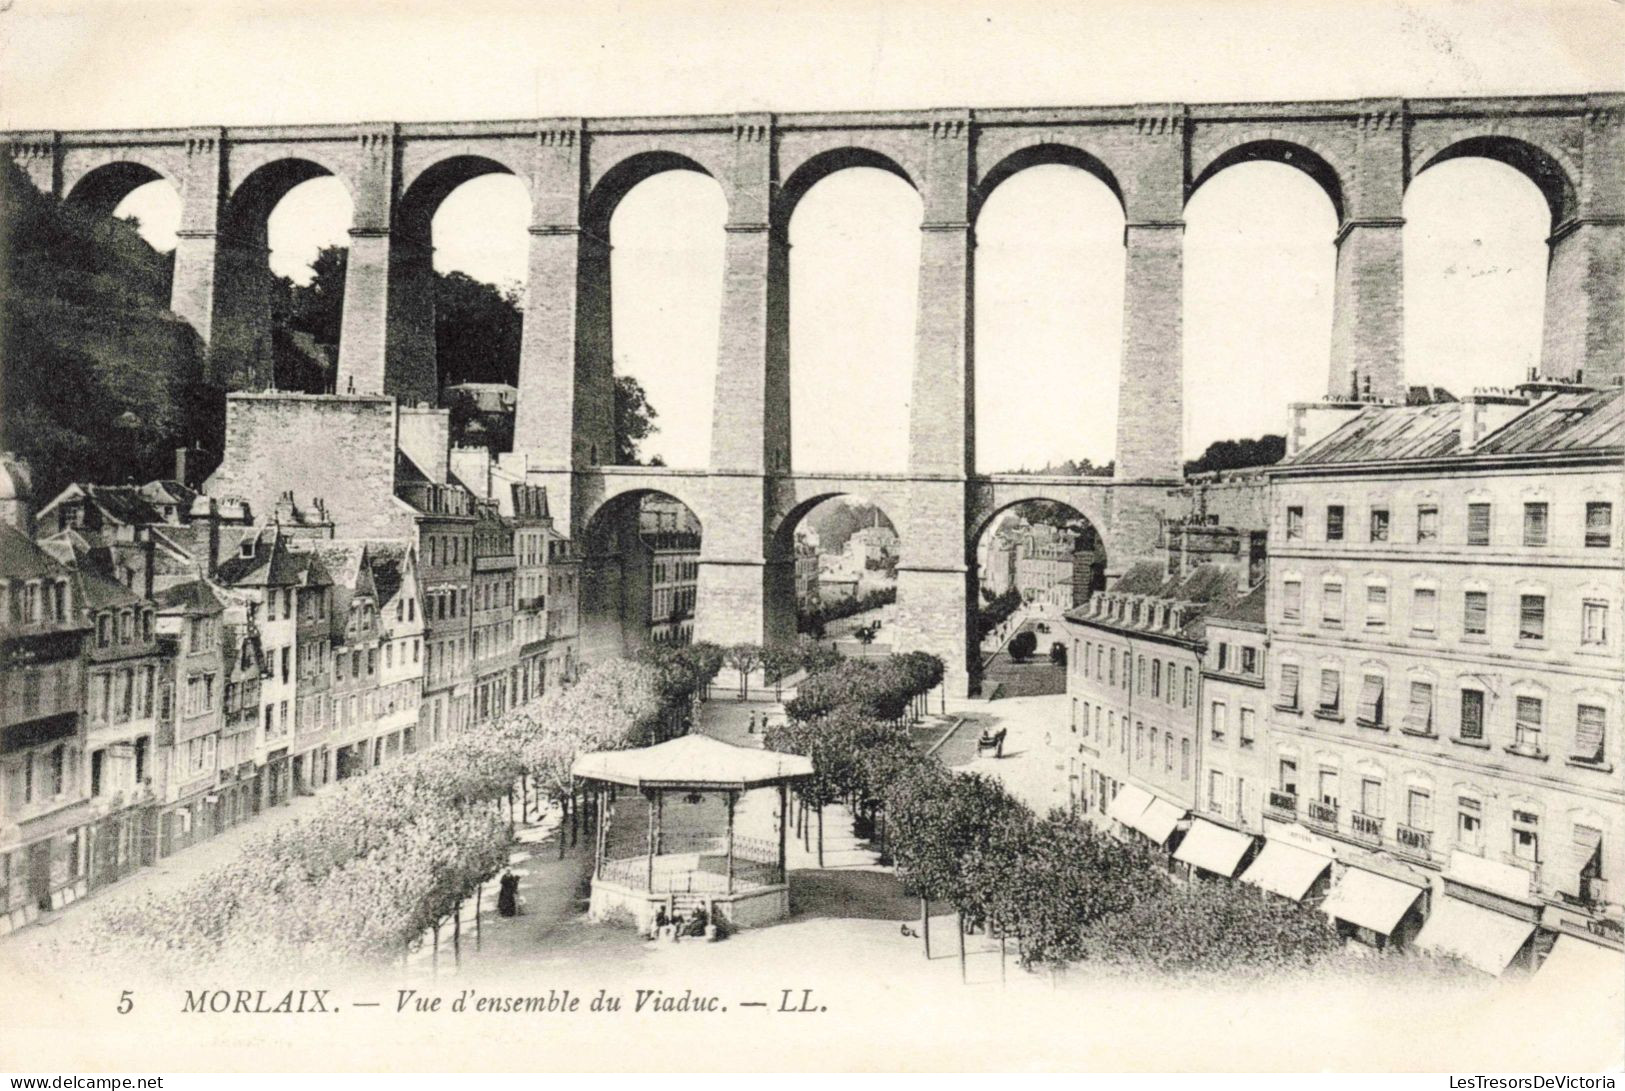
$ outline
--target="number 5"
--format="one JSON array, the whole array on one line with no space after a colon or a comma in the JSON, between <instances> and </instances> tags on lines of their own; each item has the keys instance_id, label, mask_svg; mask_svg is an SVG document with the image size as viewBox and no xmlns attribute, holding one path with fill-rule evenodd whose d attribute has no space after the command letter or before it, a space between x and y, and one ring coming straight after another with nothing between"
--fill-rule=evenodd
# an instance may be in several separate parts
<instances>
[{"instance_id":1,"label":"number 5","mask_svg":"<svg viewBox=\"0 0 1625 1091\"><path fill-rule=\"evenodd\" d=\"M118 1014L127 1014L131 1012L133 1008L133 999L131 990L124 990L121 995L117 1009Z\"/></svg>"}]
</instances>

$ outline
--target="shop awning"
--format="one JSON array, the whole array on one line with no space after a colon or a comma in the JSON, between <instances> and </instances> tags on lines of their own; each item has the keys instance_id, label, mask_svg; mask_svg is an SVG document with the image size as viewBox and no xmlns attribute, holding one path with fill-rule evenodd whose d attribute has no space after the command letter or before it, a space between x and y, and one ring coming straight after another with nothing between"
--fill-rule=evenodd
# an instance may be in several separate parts
<instances>
[{"instance_id":1,"label":"shop awning","mask_svg":"<svg viewBox=\"0 0 1625 1091\"><path fill-rule=\"evenodd\" d=\"M1439 955L1453 955L1490 974L1499 975L1506 969L1534 932L1534 924L1459 899L1446 896L1437 900L1415 941L1419 949Z\"/></svg>"},{"instance_id":2,"label":"shop awning","mask_svg":"<svg viewBox=\"0 0 1625 1091\"><path fill-rule=\"evenodd\" d=\"M1618 994L1625 983L1625 955L1615 950L1568 935L1560 935L1532 979L1535 984L1573 998Z\"/></svg>"},{"instance_id":3,"label":"shop awning","mask_svg":"<svg viewBox=\"0 0 1625 1091\"><path fill-rule=\"evenodd\" d=\"M1177 825L1186 815L1186 810L1158 797L1153 796L1144 811L1130 824L1136 829L1148 836L1154 842L1159 845L1165 844L1171 836Z\"/></svg>"},{"instance_id":4,"label":"shop awning","mask_svg":"<svg viewBox=\"0 0 1625 1091\"><path fill-rule=\"evenodd\" d=\"M1268 839L1259 855L1241 876L1241 880L1295 901L1301 900L1313 885L1332 865L1331 859L1283 841Z\"/></svg>"},{"instance_id":5,"label":"shop awning","mask_svg":"<svg viewBox=\"0 0 1625 1091\"><path fill-rule=\"evenodd\" d=\"M1322 907L1327 915L1377 932L1385 936L1391 933L1422 893L1419 888L1362 869L1350 867L1328 896Z\"/></svg>"},{"instance_id":6,"label":"shop awning","mask_svg":"<svg viewBox=\"0 0 1625 1091\"><path fill-rule=\"evenodd\" d=\"M1175 859L1227 877L1233 877L1244 856L1253 843L1252 836L1198 818L1194 822L1174 854Z\"/></svg>"},{"instance_id":7,"label":"shop awning","mask_svg":"<svg viewBox=\"0 0 1625 1091\"><path fill-rule=\"evenodd\" d=\"M1150 793L1132 784L1122 784L1107 810L1107 816L1130 827L1153 799Z\"/></svg>"}]
</instances>

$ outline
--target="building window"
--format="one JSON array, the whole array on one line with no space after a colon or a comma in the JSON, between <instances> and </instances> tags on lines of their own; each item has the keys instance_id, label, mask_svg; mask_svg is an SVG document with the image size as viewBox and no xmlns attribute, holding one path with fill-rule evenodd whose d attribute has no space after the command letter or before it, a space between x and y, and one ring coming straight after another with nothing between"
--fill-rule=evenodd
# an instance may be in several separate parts
<instances>
[{"instance_id":1,"label":"building window","mask_svg":"<svg viewBox=\"0 0 1625 1091\"><path fill-rule=\"evenodd\" d=\"M1240 648L1241 666L1241 671L1244 675L1253 676L1258 675L1257 650L1254 646L1245 645Z\"/></svg>"},{"instance_id":2,"label":"building window","mask_svg":"<svg viewBox=\"0 0 1625 1091\"><path fill-rule=\"evenodd\" d=\"M1413 787L1407 790L1406 809L1406 825L1415 831L1430 831L1432 826L1431 811L1431 794L1425 789Z\"/></svg>"},{"instance_id":3,"label":"building window","mask_svg":"<svg viewBox=\"0 0 1625 1091\"><path fill-rule=\"evenodd\" d=\"M1544 546L1548 544L1548 504L1544 502L1526 502L1524 506L1523 535L1523 545L1528 546Z\"/></svg>"},{"instance_id":4,"label":"building window","mask_svg":"<svg viewBox=\"0 0 1625 1091\"><path fill-rule=\"evenodd\" d=\"M1600 765L1604 759L1606 713L1602 706L1581 704L1577 706L1575 744L1572 757L1575 761L1587 764Z\"/></svg>"},{"instance_id":5,"label":"building window","mask_svg":"<svg viewBox=\"0 0 1625 1091\"><path fill-rule=\"evenodd\" d=\"M1385 628L1388 623L1388 589L1386 585L1378 584L1366 584L1365 627L1371 629Z\"/></svg>"},{"instance_id":6,"label":"building window","mask_svg":"<svg viewBox=\"0 0 1625 1091\"><path fill-rule=\"evenodd\" d=\"M1341 678L1340 671L1334 668L1322 668L1320 676L1320 688L1317 703L1317 713L1336 717L1340 711L1340 700Z\"/></svg>"},{"instance_id":7,"label":"building window","mask_svg":"<svg viewBox=\"0 0 1625 1091\"><path fill-rule=\"evenodd\" d=\"M1363 778L1361 782L1361 813L1370 818L1379 819L1384 818L1383 799L1383 781L1370 778Z\"/></svg>"},{"instance_id":8,"label":"building window","mask_svg":"<svg viewBox=\"0 0 1625 1091\"><path fill-rule=\"evenodd\" d=\"M1338 771L1324 768L1319 771L1319 802L1328 807L1336 809L1339 799Z\"/></svg>"},{"instance_id":9,"label":"building window","mask_svg":"<svg viewBox=\"0 0 1625 1091\"><path fill-rule=\"evenodd\" d=\"M1431 734L1434 697L1432 682L1412 681L1410 685L1409 702L1402 726L1407 730L1419 734Z\"/></svg>"},{"instance_id":10,"label":"building window","mask_svg":"<svg viewBox=\"0 0 1625 1091\"><path fill-rule=\"evenodd\" d=\"M1188 666L1183 669L1184 682L1182 696L1182 707L1190 708L1194 700L1195 688L1193 669Z\"/></svg>"},{"instance_id":11,"label":"building window","mask_svg":"<svg viewBox=\"0 0 1625 1091\"><path fill-rule=\"evenodd\" d=\"M1463 688L1460 692L1460 718L1458 735L1461 739L1475 741L1483 740L1484 734L1485 694L1480 690Z\"/></svg>"},{"instance_id":12,"label":"building window","mask_svg":"<svg viewBox=\"0 0 1625 1091\"><path fill-rule=\"evenodd\" d=\"M1343 586L1340 582L1327 580L1322 584L1322 624L1331 627L1341 627L1343 622Z\"/></svg>"},{"instance_id":13,"label":"building window","mask_svg":"<svg viewBox=\"0 0 1625 1091\"><path fill-rule=\"evenodd\" d=\"M1463 631L1466 637L1486 637L1488 626L1488 593L1484 591L1467 591L1464 595Z\"/></svg>"},{"instance_id":14,"label":"building window","mask_svg":"<svg viewBox=\"0 0 1625 1091\"><path fill-rule=\"evenodd\" d=\"M1520 597L1519 630L1519 639L1523 641L1541 642L1545 637L1546 597L1540 594L1525 594Z\"/></svg>"},{"instance_id":15,"label":"building window","mask_svg":"<svg viewBox=\"0 0 1625 1091\"><path fill-rule=\"evenodd\" d=\"M1171 731L1164 734L1164 760L1165 772L1171 773L1173 769L1173 740Z\"/></svg>"},{"instance_id":16,"label":"building window","mask_svg":"<svg viewBox=\"0 0 1625 1091\"><path fill-rule=\"evenodd\" d=\"M1222 772L1210 769L1208 799L1208 811L1221 814L1224 795L1225 778Z\"/></svg>"},{"instance_id":17,"label":"building window","mask_svg":"<svg viewBox=\"0 0 1625 1091\"><path fill-rule=\"evenodd\" d=\"M1457 847L1463 851L1473 854L1481 854L1483 847L1483 829L1482 805L1478 800L1467 797L1458 797L1457 831Z\"/></svg>"},{"instance_id":18,"label":"building window","mask_svg":"<svg viewBox=\"0 0 1625 1091\"><path fill-rule=\"evenodd\" d=\"M1210 724L1211 738L1216 742L1223 742L1225 738L1227 725L1227 706L1221 702L1213 702L1210 708Z\"/></svg>"},{"instance_id":19,"label":"building window","mask_svg":"<svg viewBox=\"0 0 1625 1091\"><path fill-rule=\"evenodd\" d=\"M1512 852L1516 859L1532 864L1538 863L1540 859L1539 847L1538 816L1530 812L1515 809L1512 813Z\"/></svg>"},{"instance_id":20,"label":"building window","mask_svg":"<svg viewBox=\"0 0 1625 1091\"><path fill-rule=\"evenodd\" d=\"M1144 756L1145 732L1143 723L1136 723L1135 728L1135 756L1136 760L1142 760Z\"/></svg>"},{"instance_id":21,"label":"building window","mask_svg":"<svg viewBox=\"0 0 1625 1091\"><path fill-rule=\"evenodd\" d=\"M1180 775L1182 780L1189 780L1190 772L1191 741L1187 738L1181 738L1181 756Z\"/></svg>"},{"instance_id":22,"label":"building window","mask_svg":"<svg viewBox=\"0 0 1625 1091\"><path fill-rule=\"evenodd\" d=\"M1411 632L1421 634L1433 634L1437 628L1437 590L1433 588L1419 588L1413 589L1412 617Z\"/></svg>"},{"instance_id":23,"label":"building window","mask_svg":"<svg viewBox=\"0 0 1625 1091\"><path fill-rule=\"evenodd\" d=\"M1470 503L1467 507L1467 544L1471 546L1486 546L1490 544L1491 536L1491 505L1487 503Z\"/></svg>"},{"instance_id":24,"label":"building window","mask_svg":"<svg viewBox=\"0 0 1625 1091\"><path fill-rule=\"evenodd\" d=\"M1286 513L1286 538L1290 541L1303 539L1303 506L1288 506Z\"/></svg>"},{"instance_id":25,"label":"building window","mask_svg":"<svg viewBox=\"0 0 1625 1091\"><path fill-rule=\"evenodd\" d=\"M1375 542L1386 542L1389 538L1390 514L1388 508L1379 508L1373 507L1370 513L1370 541Z\"/></svg>"},{"instance_id":26,"label":"building window","mask_svg":"<svg viewBox=\"0 0 1625 1091\"><path fill-rule=\"evenodd\" d=\"M1417 510L1417 539L1419 543L1436 541L1438 537L1438 509L1436 505L1429 504L1419 506Z\"/></svg>"},{"instance_id":27,"label":"building window","mask_svg":"<svg viewBox=\"0 0 1625 1091\"><path fill-rule=\"evenodd\" d=\"M1611 545L1612 527L1612 502L1587 502L1586 507L1586 517L1584 543L1587 548L1606 548Z\"/></svg>"},{"instance_id":28,"label":"building window","mask_svg":"<svg viewBox=\"0 0 1625 1091\"><path fill-rule=\"evenodd\" d=\"M1368 674L1363 677L1357 715L1358 722L1368 726L1382 726L1384 718L1384 680L1381 675Z\"/></svg>"},{"instance_id":29,"label":"building window","mask_svg":"<svg viewBox=\"0 0 1625 1091\"><path fill-rule=\"evenodd\" d=\"M1515 732L1513 749L1520 753L1538 756L1541 752L1541 738L1543 723L1544 702L1540 698L1528 696L1517 696L1516 701Z\"/></svg>"},{"instance_id":30,"label":"building window","mask_svg":"<svg viewBox=\"0 0 1625 1091\"><path fill-rule=\"evenodd\" d=\"M1283 592L1282 615L1284 621L1291 622L1297 622L1301 620L1302 612L1302 583L1298 580L1285 580L1283 584Z\"/></svg>"},{"instance_id":31,"label":"building window","mask_svg":"<svg viewBox=\"0 0 1625 1091\"><path fill-rule=\"evenodd\" d=\"M1328 505L1327 509L1326 530L1326 537L1328 541L1341 541L1344 536L1344 507L1340 505Z\"/></svg>"},{"instance_id":32,"label":"building window","mask_svg":"<svg viewBox=\"0 0 1625 1091\"><path fill-rule=\"evenodd\" d=\"M1581 643L1586 646L1599 647L1606 647L1609 642L1608 625L1608 605L1605 601L1589 599L1582 603L1582 628Z\"/></svg>"},{"instance_id":33,"label":"building window","mask_svg":"<svg viewBox=\"0 0 1625 1091\"><path fill-rule=\"evenodd\" d=\"M1255 713L1252 708L1240 708L1238 715L1239 719L1238 730L1239 745L1244 749L1249 749L1253 747L1255 739Z\"/></svg>"},{"instance_id":34,"label":"building window","mask_svg":"<svg viewBox=\"0 0 1625 1091\"><path fill-rule=\"evenodd\" d=\"M1296 711L1299 707L1300 668L1297 664L1283 663L1280 669L1280 683L1276 701L1277 706L1285 710Z\"/></svg>"},{"instance_id":35,"label":"building window","mask_svg":"<svg viewBox=\"0 0 1625 1091\"><path fill-rule=\"evenodd\" d=\"M1160 697L1161 693L1161 661L1153 660L1151 664L1151 695L1154 697Z\"/></svg>"},{"instance_id":36,"label":"building window","mask_svg":"<svg viewBox=\"0 0 1625 1091\"><path fill-rule=\"evenodd\" d=\"M1283 758L1279 762L1279 779L1280 791L1295 798L1298 793L1296 760Z\"/></svg>"}]
</instances>

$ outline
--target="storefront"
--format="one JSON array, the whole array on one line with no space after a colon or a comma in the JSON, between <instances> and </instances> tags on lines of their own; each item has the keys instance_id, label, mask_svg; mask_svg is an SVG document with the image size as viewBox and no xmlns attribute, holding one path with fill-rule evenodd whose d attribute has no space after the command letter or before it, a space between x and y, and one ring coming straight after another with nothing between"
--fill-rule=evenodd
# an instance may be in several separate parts
<instances>
[{"instance_id":1,"label":"storefront","mask_svg":"<svg viewBox=\"0 0 1625 1091\"><path fill-rule=\"evenodd\" d=\"M1331 890L1321 908L1331 918L1341 935L1377 949L1403 949L1409 945L1420 928L1425 914L1424 897L1426 889L1362 868L1349 866Z\"/></svg>"},{"instance_id":2,"label":"storefront","mask_svg":"<svg viewBox=\"0 0 1625 1091\"><path fill-rule=\"evenodd\" d=\"M1193 877L1205 878L1218 876L1228 879L1234 878L1255 851L1256 840L1253 836L1197 817L1193 822L1174 853L1174 859L1187 865Z\"/></svg>"}]
</instances>

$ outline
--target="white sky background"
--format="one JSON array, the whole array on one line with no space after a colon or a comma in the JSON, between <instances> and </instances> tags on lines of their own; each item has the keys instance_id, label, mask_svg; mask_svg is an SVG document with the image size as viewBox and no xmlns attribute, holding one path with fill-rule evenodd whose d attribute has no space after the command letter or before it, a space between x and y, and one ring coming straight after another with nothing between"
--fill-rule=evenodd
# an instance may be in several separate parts
<instances>
[{"instance_id":1,"label":"white sky background","mask_svg":"<svg viewBox=\"0 0 1625 1091\"><path fill-rule=\"evenodd\" d=\"M1024 105L1575 92L1625 86L1625 5L1606 0L1572 4L1420 3L1237 4L893 3L411 3L45 3L19 0L0 17L0 128L83 128L907 107ZM994 193L977 226L978 463L986 471L1112 454L1121 317L1122 210L1099 182L1071 168L1043 167L1019 174ZM1336 224L1328 200L1305 175L1274 164L1245 164L1218 174L1187 207L1185 337L1187 458L1214 440L1282 431L1285 403L1325 392ZM854 169L815 186L792 221L792 379L795 461L803 468L900 469L904 458L920 204L905 183L879 172ZM1517 381L1538 356L1548 217L1534 186L1506 167L1461 159L1423 172L1406 198L1406 348L1409 379L1453 388ZM613 222L616 365L642 379L662 428L645 448L679 466L707 461L722 247L720 190L704 176L672 174L649 180L628 197ZM446 201L435 221L436 266L504 284L524 279L526 195L515 178L472 181ZM294 190L272 215L273 268L301 279L318 245L345 241L350 208L341 183L323 178ZM172 245L175 198L143 192L126 203L160 245Z\"/></svg>"}]
</instances>

